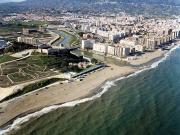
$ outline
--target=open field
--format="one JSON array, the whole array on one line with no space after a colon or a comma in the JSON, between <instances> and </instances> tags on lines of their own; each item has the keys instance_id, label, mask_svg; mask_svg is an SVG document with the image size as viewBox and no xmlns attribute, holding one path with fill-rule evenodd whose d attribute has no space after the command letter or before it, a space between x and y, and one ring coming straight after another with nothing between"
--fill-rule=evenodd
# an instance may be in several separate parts
<instances>
[{"instance_id":1,"label":"open field","mask_svg":"<svg viewBox=\"0 0 180 135\"><path fill-rule=\"evenodd\" d=\"M28 58L21 60L3 64L0 67L0 87L6 87L12 85L38 79L54 75L58 74L56 73L59 72L61 70L56 68L57 66L53 63L56 62L57 62L57 58L53 56L43 56L35 55ZM56 71L54 70L56 69Z\"/></svg>"},{"instance_id":2,"label":"open field","mask_svg":"<svg viewBox=\"0 0 180 135\"><path fill-rule=\"evenodd\" d=\"M20 32L22 28L16 27L10 27L6 26L8 27L4 26L6 27L0 27L0 34L1 36L9 34L13 32Z\"/></svg>"},{"instance_id":3,"label":"open field","mask_svg":"<svg viewBox=\"0 0 180 135\"><path fill-rule=\"evenodd\" d=\"M63 72L73 71L74 72L81 70L77 67L79 66L69 66L69 63L77 63L86 61L83 58L75 56L69 52L63 53L59 55L55 56L47 55L34 52L31 53L31 56L19 60L7 55L8 56L4 55L4 56L0 58L0 77L5 79L0 80L0 87L6 87L31 81L48 77L59 74ZM28 49L30 48L24 48L22 43L22 47L19 47L20 45L9 48L10 49L5 51L9 52L17 52ZM3 82L5 81L6 83Z\"/></svg>"},{"instance_id":4,"label":"open field","mask_svg":"<svg viewBox=\"0 0 180 135\"><path fill-rule=\"evenodd\" d=\"M1 56L0 57L0 64L6 62L11 61L17 59L8 55L3 55Z\"/></svg>"},{"instance_id":5,"label":"open field","mask_svg":"<svg viewBox=\"0 0 180 135\"><path fill-rule=\"evenodd\" d=\"M11 83L8 78L9 77L2 75L4 76L0 76L0 85L1 87L5 87L11 85Z\"/></svg>"},{"instance_id":6,"label":"open field","mask_svg":"<svg viewBox=\"0 0 180 135\"><path fill-rule=\"evenodd\" d=\"M0 36L9 36L7 37L11 36L16 37L20 35L18 35L19 33L17 32L22 32L22 29L25 28L31 28L35 29L38 28L39 25L45 25L46 23L47 22L37 21L31 21L27 22L19 21L11 21L9 22L4 22L4 23L0 25ZM52 36L48 33L36 33L35 35L33 34L30 36L38 37L38 38L42 37L43 38ZM10 39L14 39L13 40L15 39L11 37Z\"/></svg>"},{"instance_id":7,"label":"open field","mask_svg":"<svg viewBox=\"0 0 180 135\"><path fill-rule=\"evenodd\" d=\"M27 22L21 21L10 21L9 24L13 25L24 26L31 27L35 27L40 25L44 25L48 23L49 22L42 21L38 21L32 20Z\"/></svg>"}]
</instances>

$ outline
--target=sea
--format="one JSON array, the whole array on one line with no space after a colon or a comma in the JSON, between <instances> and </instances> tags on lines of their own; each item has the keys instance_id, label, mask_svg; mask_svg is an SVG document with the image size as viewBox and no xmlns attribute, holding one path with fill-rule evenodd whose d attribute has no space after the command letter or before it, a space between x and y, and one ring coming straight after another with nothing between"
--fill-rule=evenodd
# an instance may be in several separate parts
<instances>
[{"instance_id":1,"label":"sea","mask_svg":"<svg viewBox=\"0 0 180 135\"><path fill-rule=\"evenodd\" d=\"M128 76L119 78L115 80L109 81L101 88L97 94L91 97L59 105L48 107L40 111L15 120L14 123L5 130L1 129L0 134L5 134L9 133L13 135L180 135L180 48L179 46L171 50L165 57L164 57L158 61L154 62L151 66Z\"/></svg>"}]
</instances>

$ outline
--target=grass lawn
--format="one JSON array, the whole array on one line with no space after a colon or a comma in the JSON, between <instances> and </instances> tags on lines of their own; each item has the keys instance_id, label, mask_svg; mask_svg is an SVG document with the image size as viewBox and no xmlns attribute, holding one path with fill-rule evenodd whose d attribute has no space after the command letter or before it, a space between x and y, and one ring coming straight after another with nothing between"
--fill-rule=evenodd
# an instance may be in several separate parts
<instances>
[{"instance_id":1,"label":"grass lawn","mask_svg":"<svg viewBox=\"0 0 180 135\"><path fill-rule=\"evenodd\" d=\"M63 60L57 57L53 56L50 56L38 54L25 59L18 61L8 63L1 66L2 67L1 74L4 76L8 75L8 76L14 83L15 84L24 82L28 81L42 78L55 75L58 73L54 71L62 72L61 71L61 63ZM0 57L0 63L2 63L16 59L7 55L5 55ZM49 70L51 69L55 69L55 71ZM3 82L3 81L4 80L0 81Z\"/></svg>"},{"instance_id":2,"label":"grass lawn","mask_svg":"<svg viewBox=\"0 0 180 135\"><path fill-rule=\"evenodd\" d=\"M12 73L14 74L10 74L9 76L13 82L18 83L19 82L23 82L24 81L33 79L33 77L28 74L22 73Z\"/></svg>"},{"instance_id":3,"label":"grass lawn","mask_svg":"<svg viewBox=\"0 0 180 135\"><path fill-rule=\"evenodd\" d=\"M11 83L7 77L8 76L1 76L0 74L0 87L6 87L10 85L11 85Z\"/></svg>"},{"instance_id":4,"label":"grass lawn","mask_svg":"<svg viewBox=\"0 0 180 135\"><path fill-rule=\"evenodd\" d=\"M2 36L3 34L1 33L11 33L13 31L11 29L5 28L0 28L0 32Z\"/></svg>"},{"instance_id":5,"label":"grass lawn","mask_svg":"<svg viewBox=\"0 0 180 135\"><path fill-rule=\"evenodd\" d=\"M9 24L21 26L34 27L36 27L40 25L44 25L48 23L44 21L37 21L33 20L31 21L26 22L22 21L13 21L9 22Z\"/></svg>"},{"instance_id":6,"label":"grass lawn","mask_svg":"<svg viewBox=\"0 0 180 135\"><path fill-rule=\"evenodd\" d=\"M13 57L12 57L8 55L3 55L1 56L0 57L0 64L6 62L18 59Z\"/></svg>"},{"instance_id":7,"label":"grass lawn","mask_svg":"<svg viewBox=\"0 0 180 135\"><path fill-rule=\"evenodd\" d=\"M3 35L1 36L5 35L10 34L14 32L21 32L23 27L13 26L2 26L4 27L0 27L0 35Z\"/></svg>"},{"instance_id":8,"label":"grass lawn","mask_svg":"<svg viewBox=\"0 0 180 135\"><path fill-rule=\"evenodd\" d=\"M70 45L74 44L78 44L79 42L76 37L77 36L72 35L72 37L69 43Z\"/></svg>"},{"instance_id":9,"label":"grass lawn","mask_svg":"<svg viewBox=\"0 0 180 135\"><path fill-rule=\"evenodd\" d=\"M74 71L78 72L79 71L78 67L70 67L69 64L71 62L77 62L77 59L78 61L80 60L75 58L73 57L68 55L68 56L59 57L41 54L37 53L33 53L33 55L25 59L8 63L6 64L2 64L1 67L2 70L0 71L3 77L4 76L8 75L10 82L12 79L13 83L14 84L10 84L13 85L25 82L32 80L35 80L47 77L52 76L65 72L70 71ZM3 55L5 56L1 56L0 63L8 61L15 59L7 55Z\"/></svg>"},{"instance_id":10,"label":"grass lawn","mask_svg":"<svg viewBox=\"0 0 180 135\"><path fill-rule=\"evenodd\" d=\"M46 23L47 22L37 21L31 21L27 22L19 21L12 21L10 22L9 22L5 25L0 27L0 35L5 35L15 32L21 32L22 30L22 28L38 28L39 25L45 25ZM46 37L51 35L46 35L48 34L44 35Z\"/></svg>"}]
</instances>

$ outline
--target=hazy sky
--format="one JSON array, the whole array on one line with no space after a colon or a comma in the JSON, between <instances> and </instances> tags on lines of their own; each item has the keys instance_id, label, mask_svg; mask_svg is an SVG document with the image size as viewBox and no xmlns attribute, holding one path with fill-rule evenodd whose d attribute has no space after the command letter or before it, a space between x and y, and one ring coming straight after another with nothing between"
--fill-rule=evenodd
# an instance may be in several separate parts
<instances>
[{"instance_id":1,"label":"hazy sky","mask_svg":"<svg viewBox=\"0 0 180 135\"><path fill-rule=\"evenodd\" d=\"M0 3L13 2L19 2L24 0L0 0Z\"/></svg>"}]
</instances>

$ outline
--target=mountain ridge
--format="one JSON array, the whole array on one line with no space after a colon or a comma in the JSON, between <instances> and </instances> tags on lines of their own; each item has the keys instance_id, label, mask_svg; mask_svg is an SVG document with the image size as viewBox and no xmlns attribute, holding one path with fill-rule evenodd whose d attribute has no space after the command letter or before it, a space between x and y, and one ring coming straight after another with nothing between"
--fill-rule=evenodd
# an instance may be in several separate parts
<instances>
[{"instance_id":1,"label":"mountain ridge","mask_svg":"<svg viewBox=\"0 0 180 135\"><path fill-rule=\"evenodd\" d=\"M4 11L9 11L7 10L14 11L39 10L46 9L46 8L58 10L77 11L85 11L102 12L106 11L111 12L119 12L124 11L133 14L142 14L146 13L153 14L178 14L180 10L178 6L180 6L180 0L27 0L22 2L16 3L12 3L0 4L0 11L6 12Z\"/></svg>"},{"instance_id":2,"label":"mountain ridge","mask_svg":"<svg viewBox=\"0 0 180 135\"><path fill-rule=\"evenodd\" d=\"M81 3L88 4L97 3L99 2L104 3L102 2L106 3L108 2L109 3L114 2L121 3L119 2L128 3L135 3L140 4L138 3L153 4L161 4L174 5L178 5L180 4L180 0L70 0L72 1L66 0L27 0L21 3L28 4L42 4L44 3L49 5L56 4L60 5L61 3L65 4L72 3L76 5L77 4L83 4Z\"/></svg>"}]
</instances>

